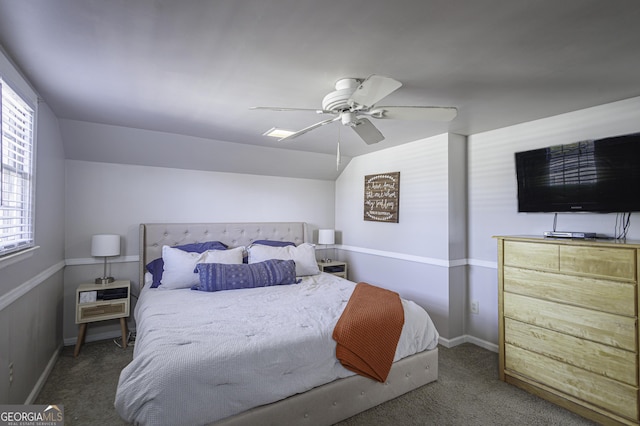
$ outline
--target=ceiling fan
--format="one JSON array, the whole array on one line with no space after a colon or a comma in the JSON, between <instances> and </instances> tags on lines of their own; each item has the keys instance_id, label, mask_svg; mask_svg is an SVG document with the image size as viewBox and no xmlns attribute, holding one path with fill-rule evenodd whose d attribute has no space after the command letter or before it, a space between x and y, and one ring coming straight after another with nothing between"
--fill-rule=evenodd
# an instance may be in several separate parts
<instances>
[{"instance_id":1,"label":"ceiling fan","mask_svg":"<svg viewBox=\"0 0 640 426\"><path fill-rule=\"evenodd\" d=\"M367 117L378 119L422 120L429 121L451 121L457 116L457 109L453 107L419 106L376 106L378 102L402 86L400 82L392 78L378 75L372 75L365 79L345 78L338 80L335 84L335 91L328 94L323 98L321 110L313 109L258 106L249 109L261 109L277 111L311 111L321 114L330 114L334 117L319 122L279 139L280 141L294 138L327 124L340 120L342 124L350 127L368 144L373 144L384 140L384 136Z\"/></svg>"}]
</instances>

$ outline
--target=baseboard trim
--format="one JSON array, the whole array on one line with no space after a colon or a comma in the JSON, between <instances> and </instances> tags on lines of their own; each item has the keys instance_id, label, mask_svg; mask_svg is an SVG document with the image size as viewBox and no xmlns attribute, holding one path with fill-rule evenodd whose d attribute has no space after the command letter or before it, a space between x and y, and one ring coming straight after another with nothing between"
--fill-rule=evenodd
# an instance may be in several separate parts
<instances>
[{"instance_id":1,"label":"baseboard trim","mask_svg":"<svg viewBox=\"0 0 640 426\"><path fill-rule=\"evenodd\" d=\"M61 343L54 352L48 363L46 367L40 376L34 387L28 396L24 404L29 405L33 404L42 389L53 369L59 357L63 347Z\"/></svg>"},{"instance_id":2,"label":"baseboard trim","mask_svg":"<svg viewBox=\"0 0 640 426\"><path fill-rule=\"evenodd\" d=\"M449 339L443 338L441 335L439 338L439 344L445 347L450 348L460 345L464 343L471 343L475 345L494 352L498 353L498 345L469 335L464 335Z\"/></svg>"},{"instance_id":3,"label":"baseboard trim","mask_svg":"<svg viewBox=\"0 0 640 426\"><path fill-rule=\"evenodd\" d=\"M496 353L498 353L499 349L498 345L475 337L470 335L466 335L466 342L474 344L478 346Z\"/></svg>"}]
</instances>

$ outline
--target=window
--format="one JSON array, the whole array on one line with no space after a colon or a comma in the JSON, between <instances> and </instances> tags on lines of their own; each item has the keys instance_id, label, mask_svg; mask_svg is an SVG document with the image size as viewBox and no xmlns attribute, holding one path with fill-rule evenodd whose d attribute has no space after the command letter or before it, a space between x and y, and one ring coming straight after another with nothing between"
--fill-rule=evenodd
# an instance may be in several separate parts
<instances>
[{"instance_id":1,"label":"window","mask_svg":"<svg viewBox=\"0 0 640 426\"><path fill-rule=\"evenodd\" d=\"M0 154L0 256L34 246L33 202L34 182L34 121L35 116L34 109L26 102L0 78L0 94L2 100L0 110L2 118L0 128L2 139Z\"/></svg>"}]
</instances>

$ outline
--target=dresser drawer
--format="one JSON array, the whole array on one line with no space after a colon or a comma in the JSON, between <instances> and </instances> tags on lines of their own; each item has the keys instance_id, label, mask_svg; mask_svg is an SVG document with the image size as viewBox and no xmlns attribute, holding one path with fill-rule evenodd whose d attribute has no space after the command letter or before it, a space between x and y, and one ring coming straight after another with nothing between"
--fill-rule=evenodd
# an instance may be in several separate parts
<instances>
[{"instance_id":1,"label":"dresser drawer","mask_svg":"<svg viewBox=\"0 0 640 426\"><path fill-rule=\"evenodd\" d=\"M638 388L599 375L564 363L542 355L534 353L506 343L505 348L505 368L508 374L514 374L519 375L582 400L589 403L638 422Z\"/></svg>"},{"instance_id":2,"label":"dresser drawer","mask_svg":"<svg viewBox=\"0 0 640 426\"><path fill-rule=\"evenodd\" d=\"M600 247L570 246L560 246L560 271L570 273L586 274L601 277L622 279L636 282L636 250L632 249Z\"/></svg>"},{"instance_id":3,"label":"dresser drawer","mask_svg":"<svg viewBox=\"0 0 640 426\"><path fill-rule=\"evenodd\" d=\"M631 317L636 315L636 284L632 283L600 279L588 277L569 275L510 267L504 266L504 291L530 296L592 309Z\"/></svg>"},{"instance_id":4,"label":"dresser drawer","mask_svg":"<svg viewBox=\"0 0 640 426\"><path fill-rule=\"evenodd\" d=\"M636 353L638 335L635 317L627 317L544 300L516 294L504 292L504 317L513 319L547 329L556 331L629 351Z\"/></svg>"},{"instance_id":5,"label":"dresser drawer","mask_svg":"<svg viewBox=\"0 0 640 426\"><path fill-rule=\"evenodd\" d=\"M510 266L523 267L531 269L537 269L555 271L559 271L559 251L558 246L549 244L509 241L504 241L504 264Z\"/></svg>"},{"instance_id":6,"label":"dresser drawer","mask_svg":"<svg viewBox=\"0 0 640 426\"><path fill-rule=\"evenodd\" d=\"M638 386L638 377L636 373L636 353L583 339L506 318L505 323L505 342L510 344L554 359L633 386Z\"/></svg>"}]
</instances>

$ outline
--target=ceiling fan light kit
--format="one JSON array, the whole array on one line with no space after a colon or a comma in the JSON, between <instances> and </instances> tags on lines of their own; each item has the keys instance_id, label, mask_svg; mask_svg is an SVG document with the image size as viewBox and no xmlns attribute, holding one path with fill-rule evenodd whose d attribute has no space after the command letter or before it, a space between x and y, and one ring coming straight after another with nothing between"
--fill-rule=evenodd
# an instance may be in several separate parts
<instances>
[{"instance_id":1,"label":"ceiling fan light kit","mask_svg":"<svg viewBox=\"0 0 640 426\"><path fill-rule=\"evenodd\" d=\"M342 124L345 125L353 127L357 125L357 120L358 122L357 116L355 112L347 111L345 111L340 114Z\"/></svg>"},{"instance_id":2,"label":"ceiling fan light kit","mask_svg":"<svg viewBox=\"0 0 640 426\"><path fill-rule=\"evenodd\" d=\"M392 78L378 75L372 75L363 80L355 78L345 78L338 80L335 84L336 90L326 95L322 101L322 110L279 107L254 107L250 109L264 109L276 111L311 111L324 114L333 114L333 118L324 120L280 138L279 140L291 139L330 123L340 120L343 125L351 127L366 144L373 144L384 140L384 136L367 117L378 119L422 120L427 121L451 121L457 116L457 109L453 107L417 106L375 106L378 102L392 93L402 86L400 82Z\"/></svg>"}]
</instances>

